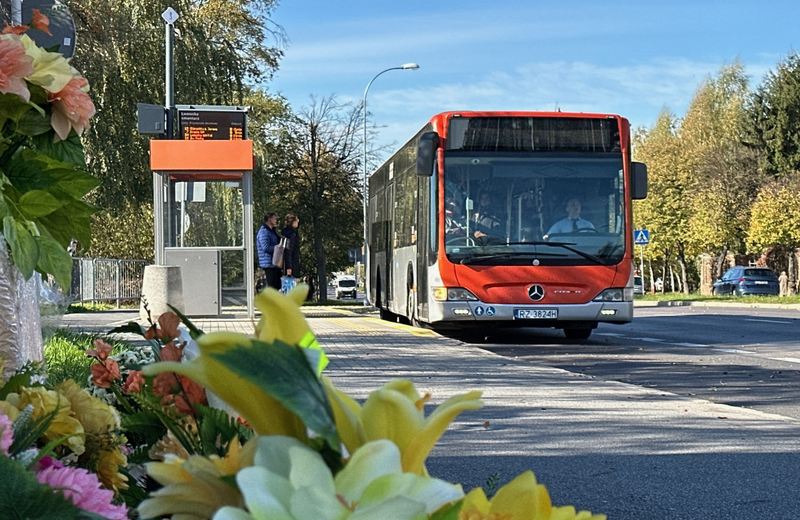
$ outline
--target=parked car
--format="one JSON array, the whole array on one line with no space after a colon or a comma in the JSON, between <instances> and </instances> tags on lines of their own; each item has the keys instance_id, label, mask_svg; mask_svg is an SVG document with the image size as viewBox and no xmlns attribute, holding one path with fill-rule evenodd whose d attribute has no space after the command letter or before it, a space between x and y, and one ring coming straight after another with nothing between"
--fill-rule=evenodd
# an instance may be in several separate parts
<instances>
[{"instance_id":1,"label":"parked car","mask_svg":"<svg viewBox=\"0 0 800 520\"><path fill-rule=\"evenodd\" d=\"M634 277L634 283L633 287L635 295L644 295L645 291L643 281L643 277L636 275Z\"/></svg>"},{"instance_id":2,"label":"parked car","mask_svg":"<svg viewBox=\"0 0 800 520\"><path fill-rule=\"evenodd\" d=\"M720 278L712 285L712 294L719 295L779 295L780 291L779 281L777 277L770 269L764 268L740 266L736 266L731 268Z\"/></svg>"},{"instance_id":3,"label":"parked car","mask_svg":"<svg viewBox=\"0 0 800 520\"><path fill-rule=\"evenodd\" d=\"M342 276L337 279L336 288L336 298L341 299L347 297L355 299L357 296L357 287L355 277L351 276Z\"/></svg>"}]
</instances>

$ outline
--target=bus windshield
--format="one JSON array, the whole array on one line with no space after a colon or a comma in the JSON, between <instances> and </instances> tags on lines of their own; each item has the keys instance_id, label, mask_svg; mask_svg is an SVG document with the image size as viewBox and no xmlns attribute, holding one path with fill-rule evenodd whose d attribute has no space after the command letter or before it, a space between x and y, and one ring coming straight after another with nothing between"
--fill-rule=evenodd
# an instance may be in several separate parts
<instances>
[{"instance_id":1,"label":"bus windshield","mask_svg":"<svg viewBox=\"0 0 800 520\"><path fill-rule=\"evenodd\" d=\"M529 264L534 260L544 265L616 264L622 260L624 249L623 165L621 153L605 154L601 157L577 156L573 153L470 153L449 150L445 155L445 242L446 252L451 261L510 265Z\"/></svg>"}]
</instances>

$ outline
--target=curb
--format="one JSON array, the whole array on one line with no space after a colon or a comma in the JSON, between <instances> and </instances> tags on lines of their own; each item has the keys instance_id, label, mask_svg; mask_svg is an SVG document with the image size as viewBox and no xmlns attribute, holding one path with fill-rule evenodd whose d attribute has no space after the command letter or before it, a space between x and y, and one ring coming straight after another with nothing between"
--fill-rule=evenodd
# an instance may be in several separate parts
<instances>
[{"instance_id":1,"label":"curb","mask_svg":"<svg viewBox=\"0 0 800 520\"><path fill-rule=\"evenodd\" d=\"M690 306L701 307L711 307L750 308L779 309L797 310L800 311L800 304L784 304L762 303L755 302L751 303L737 302L713 302L685 300L672 300L670 301L634 301L634 307L686 307Z\"/></svg>"}]
</instances>

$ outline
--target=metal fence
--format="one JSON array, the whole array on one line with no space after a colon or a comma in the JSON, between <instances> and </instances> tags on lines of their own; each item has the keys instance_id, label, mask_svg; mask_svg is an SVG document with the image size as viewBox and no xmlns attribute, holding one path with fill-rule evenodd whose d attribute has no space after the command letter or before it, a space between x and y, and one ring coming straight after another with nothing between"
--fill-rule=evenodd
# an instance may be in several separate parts
<instances>
[{"instance_id":1,"label":"metal fence","mask_svg":"<svg viewBox=\"0 0 800 520\"><path fill-rule=\"evenodd\" d=\"M140 300L144 269L148 262L144 260L131 260L88 258L73 258L72 282L69 294L75 302L88 302L115 301L118 308L122 300Z\"/></svg>"}]
</instances>

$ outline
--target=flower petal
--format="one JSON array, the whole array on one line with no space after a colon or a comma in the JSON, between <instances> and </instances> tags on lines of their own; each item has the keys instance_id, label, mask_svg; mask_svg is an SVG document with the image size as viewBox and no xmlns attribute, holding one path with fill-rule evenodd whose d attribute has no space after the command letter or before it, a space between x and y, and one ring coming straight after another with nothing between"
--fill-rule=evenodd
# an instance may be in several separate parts
<instances>
[{"instance_id":1,"label":"flower petal","mask_svg":"<svg viewBox=\"0 0 800 520\"><path fill-rule=\"evenodd\" d=\"M423 427L403 451L403 465L404 471L423 475L427 473L425 469L424 462L435 445L455 418L461 413L468 410L476 410L482 408L483 404L480 400L482 393L478 391L474 391L467 393L453 396L437 407L427 419Z\"/></svg>"},{"instance_id":2,"label":"flower petal","mask_svg":"<svg viewBox=\"0 0 800 520\"><path fill-rule=\"evenodd\" d=\"M303 447L296 446L289 449L289 456L291 461L290 482L295 489L300 489L304 487L312 487L318 489L323 493L329 496L333 496L335 492L334 480L329 469L323 460L320 454L303 446Z\"/></svg>"},{"instance_id":3,"label":"flower petal","mask_svg":"<svg viewBox=\"0 0 800 520\"><path fill-rule=\"evenodd\" d=\"M335 476L335 488L337 493L341 495L350 503L359 502L364 489L375 479L384 475L401 472L400 457L400 452L397 446L388 440L377 440L366 444L354 452L344 469Z\"/></svg>"},{"instance_id":4,"label":"flower petal","mask_svg":"<svg viewBox=\"0 0 800 520\"><path fill-rule=\"evenodd\" d=\"M273 473L262 467L256 466L242 469L237 475L236 482L244 497L246 505L251 513L256 519L283 520L294 520L289 512L291 496L294 492L289 481L282 477Z\"/></svg>"},{"instance_id":5,"label":"flower petal","mask_svg":"<svg viewBox=\"0 0 800 520\"><path fill-rule=\"evenodd\" d=\"M464 496L461 487L441 480L429 477L424 477L409 473L396 473L382 476L370 483L361 495L360 505L368 505L386 500L395 496L402 496L423 504L427 514L431 514L447 504L453 503Z\"/></svg>"},{"instance_id":6,"label":"flower petal","mask_svg":"<svg viewBox=\"0 0 800 520\"><path fill-rule=\"evenodd\" d=\"M299 441L295 438L291 437L276 435L270 436L262 436L257 439L257 450L254 457L254 465L263 467L276 474L288 480L291 474L291 464L290 449L296 447L311 450L307 446Z\"/></svg>"},{"instance_id":7,"label":"flower petal","mask_svg":"<svg viewBox=\"0 0 800 520\"><path fill-rule=\"evenodd\" d=\"M212 520L256 520L252 515L241 509L236 508L227 506L218 510L214 516Z\"/></svg>"},{"instance_id":8,"label":"flower petal","mask_svg":"<svg viewBox=\"0 0 800 520\"><path fill-rule=\"evenodd\" d=\"M312 487L305 487L297 490L291 500L291 512L294 519L299 520L335 520L346 517L349 512L340 501L336 499L334 495L325 492L321 489Z\"/></svg>"},{"instance_id":9,"label":"flower petal","mask_svg":"<svg viewBox=\"0 0 800 520\"><path fill-rule=\"evenodd\" d=\"M349 396L334 386L328 377L322 377L322 382L332 408L337 431L341 440L349 452L353 453L366 442L365 434L361 425L359 417L361 410L361 405Z\"/></svg>"},{"instance_id":10,"label":"flower petal","mask_svg":"<svg viewBox=\"0 0 800 520\"><path fill-rule=\"evenodd\" d=\"M543 485L537 484L534 474L530 471L526 471L498 490L491 502L490 512L500 515L508 515L516 520L530 520L549 519L552 508L549 494Z\"/></svg>"},{"instance_id":11,"label":"flower petal","mask_svg":"<svg viewBox=\"0 0 800 520\"><path fill-rule=\"evenodd\" d=\"M359 507L353 514L348 517L348 520L427 520L428 516L425 512L424 505L409 499L405 497L397 496L386 501L375 504L369 506Z\"/></svg>"},{"instance_id":12,"label":"flower petal","mask_svg":"<svg viewBox=\"0 0 800 520\"><path fill-rule=\"evenodd\" d=\"M383 388L371 393L362 408L361 421L367 440L388 439L395 443L403 453L424 425L424 419L422 414L416 407L414 401L409 399L402 393L395 390L388 390Z\"/></svg>"}]
</instances>

